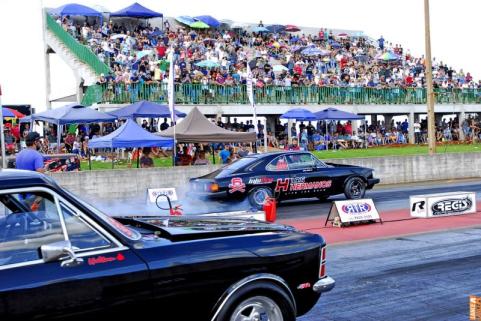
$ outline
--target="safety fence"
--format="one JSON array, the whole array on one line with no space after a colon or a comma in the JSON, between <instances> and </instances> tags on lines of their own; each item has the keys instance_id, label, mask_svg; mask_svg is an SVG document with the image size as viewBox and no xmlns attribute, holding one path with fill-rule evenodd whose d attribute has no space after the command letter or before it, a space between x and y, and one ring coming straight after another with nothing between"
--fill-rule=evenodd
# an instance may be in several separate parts
<instances>
[{"instance_id":1,"label":"safety fence","mask_svg":"<svg viewBox=\"0 0 481 321\"><path fill-rule=\"evenodd\" d=\"M75 56L77 56L79 60L88 65L94 70L97 75L110 73L110 68L97 57L88 47L81 44L58 24L47 12L46 15L46 21L47 29L51 31L60 41L64 43Z\"/></svg>"},{"instance_id":2,"label":"safety fence","mask_svg":"<svg viewBox=\"0 0 481 321\"><path fill-rule=\"evenodd\" d=\"M317 86L301 87L264 86L255 88L255 104L389 104L426 104L426 88L378 88L356 87L321 87ZM120 104L131 103L141 100L145 100L161 102L167 102L167 83L146 83L126 84L107 83L89 86L85 92L82 103L87 106L96 103L105 103ZM175 104L195 105L210 104L249 104L245 85L234 86L194 84L175 84ZM481 104L481 89L435 89L435 99L437 104Z\"/></svg>"}]
</instances>

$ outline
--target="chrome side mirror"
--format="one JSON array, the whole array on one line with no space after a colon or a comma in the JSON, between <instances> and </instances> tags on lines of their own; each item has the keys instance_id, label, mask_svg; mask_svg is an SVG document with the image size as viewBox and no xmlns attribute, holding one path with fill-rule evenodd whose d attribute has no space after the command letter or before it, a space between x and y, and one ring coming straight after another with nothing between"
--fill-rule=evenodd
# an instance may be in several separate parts
<instances>
[{"instance_id":1,"label":"chrome side mirror","mask_svg":"<svg viewBox=\"0 0 481 321\"><path fill-rule=\"evenodd\" d=\"M66 256L68 256L68 258L62 261L61 266L64 267L74 267L79 265L83 263L83 259L77 257L72 248L70 241L60 241L45 245L42 245L40 249L44 262L52 262L57 261Z\"/></svg>"}]
</instances>

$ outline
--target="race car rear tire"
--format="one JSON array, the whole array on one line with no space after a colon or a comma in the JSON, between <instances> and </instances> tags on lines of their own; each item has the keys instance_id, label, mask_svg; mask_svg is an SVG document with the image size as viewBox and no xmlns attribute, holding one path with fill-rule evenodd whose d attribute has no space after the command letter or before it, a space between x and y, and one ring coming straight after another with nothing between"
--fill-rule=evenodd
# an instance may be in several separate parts
<instances>
[{"instance_id":1,"label":"race car rear tire","mask_svg":"<svg viewBox=\"0 0 481 321\"><path fill-rule=\"evenodd\" d=\"M364 197L366 189L366 184L364 180L360 177L351 177L346 181L344 189L344 193L347 199L360 199Z\"/></svg>"},{"instance_id":2,"label":"race car rear tire","mask_svg":"<svg viewBox=\"0 0 481 321\"><path fill-rule=\"evenodd\" d=\"M273 192L271 188L267 187L256 187L249 192L248 199L251 206L259 210L262 210L265 201L268 197L271 198L273 197Z\"/></svg>"}]
</instances>

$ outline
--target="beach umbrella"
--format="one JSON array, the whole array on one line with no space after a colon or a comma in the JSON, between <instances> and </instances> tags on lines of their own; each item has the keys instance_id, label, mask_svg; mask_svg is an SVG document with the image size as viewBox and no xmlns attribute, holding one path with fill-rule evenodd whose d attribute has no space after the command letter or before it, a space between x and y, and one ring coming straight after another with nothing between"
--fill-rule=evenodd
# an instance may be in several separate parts
<instances>
[{"instance_id":1,"label":"beach umbrella","mask_svg":"<svg viewBox=\"0 0 481 321\"><path fill-rule=\"evenodd\" d=\"M399 60L400 58L399 56L393 53L388 51L388 52L383 53L377 56L376 57L377 60L379 60L387 62L392 61Z\"/></svg>"},{"instance_id":2,"label":"beach umbrella","mask_svg":"<svg viewBox=\"0 0 481 321\"><path fill-rule=\"evenodd\" d=\"M25 115L14 109L9 108L5 108L10 111L14 114L14 118L16 118L20 119L25 117Z\"/></svg>"},{"instance_id":3,"label":"beach umbrella","mask_svg":"<svg viewBox=\"0 0 481 321\"><path fill-rule=\"evenodd\" d=\"M209 26L213 28L218 28L221 24L218 20L213 17L209 15L204 15L200 16L197 16L193 18L197 20L203 22Z\"/></svg>"},{"instance_id":4,"label":"beach umbrella","mask_svg":"<svg viewBox=\"0 0 481 321\"><path fill-rule=\"evenodd\" d=\"M333 40L330 44L332 48L337 49L341 48L341 44L337 43L339 42L334 41Z\"/></svg>"},{"instance_id":5,"label":"beach umbrella","mask_svg":"<svg viewBox=\"0 0 481 321\"><path fill-rule=\"evenodd\" d=\"M296 109L292 109L285 113L280 116L280 118L285 119L293 119L301 121L317 120L317 116L309 110L300 108L294 108Z\"/></svg>"},{"instance_id":6,"label":"beach umbrella","mask_svg":"<svg viewBox=\"0 0 481 321\"><path fill-rule=\"evenodd\" d=\"M201 21L196 21L196 22L189 24L189 27L193 29L209 29L210 27L209 25Z\"/></svg>"},{"instance_id":7,"label":"beach umbrella","mask_svg":"<svg viewBox=\"0 0 481 321\"><path fill-rule=\"evenodd\" d=\"M324 56L329 54L329 51L328 51L313 47L309 47L301 51L301 54L308 56Z\"/></svg>"},{"instance_id":8,"label":"beach umbrella","mask_svg":"<svg viewBox=\"0 0 481 321\"><path fill-rule=\"evenodd\" d=\"M275 72L279 72L288 71L289 69L283 65L274 65L273 67L273 71Z\"/></svg>"},{"instance_id":9,"label":"beach umbrella","mask_svg":"<svg viewBox=\"0 0 481 321\"><path fill-rule=\"evenodd\" d=\"M2 108L3 118L15 118L15 115L11 109L7 108Z\"/></svg>"},{"instance_id":10,"label":"beach umbrella","mask_svg":"<svg viewBox=\"0 0 481 321\"><path fill-rule=\"evenodd\" d=\"M136 53L137 59L140 59L153 53L153 51L151 50L144 50L140 51Z\"/></svg>"},{"instance_id":11,"label":"beach umbrella","mask_svg":"<svg viewBox=\"0 0 481 321\"><path fill-rule=\"evenodd\" d=\"M346 33L341 33L337 35L339 36L337 37L344 39L349 37L350 36Z\"/></svg>"},{"instance_id":12,"label":"beach umbrella","mask_svg":"<svg viewBox=\"0 0 481 321\"><path fill-rule=\"evenodd\" d=\"M254 27L253 30L253 32L257 33L268 32L270 31L267 28L263 27Z\"/></svg>"},{"instance_id":13,"label":"beach umbrella","mask_svg":"<svg viewBox=\"0 0 481 321\"><path fill-rule=\"evenodd\" d=\"M296 27L298 26L292 25L286 25L285 27L285 31L290 32L296 32L300 31L300 28Z\"/></svg>"},{"instance_id":14,"label":"beach umbrella","mask_svg":"<svg viewBox=\"0 0 481 321\"><path fill-rule=\"evenodd\" d=\"M230 24L231 29L244 29L249 27L249 24L245 23L237 22L233 22L235 23Z\"/></svg>"},{"instance_id":15,"label":"beach umbrella","mask_svg":"<svg viewBox=\"0 0 481 321\"><path fill-rule=\"evenodd\" d=\"M281 25L270 25L268 26L267 27L268 31L274 33L278 33L286 30L285 26Z\"/></svg>"},{"instance_id":16,"label":"beach umbrella","mask_svg":"<svg viewBox=\"0 0 481 321\"><path fill-rule=\"evenodd\" d=\"M220 65L218 62L210 60L204 60L195 64L196 66L201 67L208 68L212 68L219 67Z\"/></svg>"},{"instance_id":17,"label":"beach umbrella","mask_svg":"<svg viewBox=\"0 0 481 321\"><path fill-rule=\"evenodd\" d=\"M179 16L175 18L176 21L182 24L190 26L189 25L197 21L193 18L189 16Z\"/></svg>"}]
</instances>

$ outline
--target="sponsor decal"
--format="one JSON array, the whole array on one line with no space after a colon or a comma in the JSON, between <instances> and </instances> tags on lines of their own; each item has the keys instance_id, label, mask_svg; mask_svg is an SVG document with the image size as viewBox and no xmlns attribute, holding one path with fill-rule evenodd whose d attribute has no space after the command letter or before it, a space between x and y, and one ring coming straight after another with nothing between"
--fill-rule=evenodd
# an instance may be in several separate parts
<instances>
[{"instance_id":1,"label":"sponsor decal","mask_svg":"<svg viewBox=\"0 0 481 321\"><path fill-rule=\"evenodd\" d=\"M98 264L111 263L109 262L119 261L123 261L125 260L125 256L121 253L119 253L114 257L106 257L104 256L92 257L88 259L88 265L93 266Z\"/></svg>"},{"instance_id":2,"label":"sponsor decal","mask_svg":"<svg viewBox=\"0 0 481 321\"><path fill-rule=\"evenodd\" d=\"M347 214L361 214L368 213L371 211L371 207L370 204L366 203L353 203L351 204L346 204L341 206L342 211Z\"/></svg>"},{"instance_id":3,"label":"sponsor decal","mask_svg":"<svg viewBox=\"0 0 481 321\"><path fill-rule=\"evenodd\" d=\"M302 284L301 284L296 288L300 290L302 289L306 289L311 288L311 283L307 282Z\"/></svg>"},{"instance_id":4,"label":"sponsor decal","mask_svg":"<svg viewBox=\"0 0 481 321\"><path fill-rule=\"evenodd\" d=\"M418 209L420 211L424 210L424 208L426 204L425 203L427 202L423 201L421 201L413 203L412 208L412 210L410 211L414 212Z\"/></svg>"},{"instance_id":5,"label":"sponsor decal","mask_svg":"<svg viewBox=\"0 0 481 321\"><path fill-rule=\"evenodd\" d=\"M229 193L239 192L244 193L246 185L243 183L242 178L240 178L236 177L238 178L233 178L232 177L231 182L228 187L229 187Z\"/></svg>"},{"instance_id":6,"label":"sponsor decal","mask_svg":"<svg viewBox=\"0 0 481 321\"><path fill-rule=\"evenodd\" d=\"M319 181L305 182L306 177L297 177L293 178L277 179L275 190L276 193L281 191L286 192L290 191L291 192L310 190L316 190L330 188L332 185L332 180Z\"/></svg>"},{"instance_id":7,"label":"sponsor decal","mask_svg":"<svg viewBox=\"0 0 481 321\"><path fill-rule=\"evenodd\" d=\"M454 213L460 213L469 210L472 206L472 201L468 197L461 199L447 199L438 201L434 203L431 207L433 215L442 215Z\"/></svg>"},{"instance_id":8,"label":"sponsor decal","mask_svg":"<svg viewBox=\"0 0 481 321\"><path fill-rule=\"evenodd\" d=\"M249 179L248 184L255 185L265 184L269 184L273 182L275 180L271 177L253 177Z\"/></svg>"}]
</instances>

